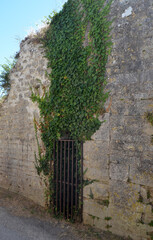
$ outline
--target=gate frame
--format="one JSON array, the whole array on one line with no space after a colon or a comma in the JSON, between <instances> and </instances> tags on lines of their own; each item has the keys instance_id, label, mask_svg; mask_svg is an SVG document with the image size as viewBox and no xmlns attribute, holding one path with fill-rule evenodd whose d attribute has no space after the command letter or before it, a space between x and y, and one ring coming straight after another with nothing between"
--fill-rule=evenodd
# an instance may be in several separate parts
<instances>
[{"instance_id":1,"label":"gate frame","mask_svg":"<svg viewBox=\"0 0 153 240\"><path fill-rule=\"evenodd\" d=\"M49 205L51 209L52 207L55 215L60 214L61 217L63 212L63 216L65 220L66 219L70 220L70 219L74 220L74 216L73 211L74 205L76 211L79 210L79 219L81 223L83 220L83 143L82 141L79 143L81 152L80 159L76 158L76 162L75 164L74 161L74 143L77 141L73 140L61 139L59 140L54 141L53 154L53 159L50 160L50 172L53 173L54 188L53 201L53 206ZM76 176L76 180L75 184L73 181L74 175L73 177L74 172L72 170L72 178L70 183L69 181L70 173L69 169L71 160L73 161L72 162L72 167L74 163L77 167L78 169L78 164L80 160L80 171L79 182L81 189L80 188L80 192L79 196L77 193L78 187L78 171L76 170L77 178ZM62 200L62 186L64 183L64 195L67 191L68 196L67 197L68 201L67 206L67 216L65 216L66 211L65 210L66 206L65 201L66 203L66 199L64 196ZM68 181L67 183L66 176L66 151L68 147L68 154L67 158L68 162ZM62 181L62 153L64 153L64 178ZM71 186L71 207L68 207L69 203L69 198L70 198L68 189L70 188ZM72 204L73 200L72 200L74 195L73 191L74 186L76 188L75 193L75 204ZM72 143L72 153L71 155L72 159L71 159L70 158L70 143ZM58 160L56 165L55 166L56 152L56 146L57 148L57 158ZM60 201L58 206L58 196L60 197ZM56 211L58 207L60 208L59 212ZM62 203L64 209L62 213ZM64 152L62 148L62 147L64 146ZM58 171L60 171L60 177L58 172ZM78 151L76 147L76 154L77 152ZM50 203L52 202L50 198ZM59 152L59 148L60 150L60 155ZM58 189L60 190L58 193ZM80 208L78 207L80 204ZM76 218L75 221L77 221Z\"/></svg>"}]
</instances>

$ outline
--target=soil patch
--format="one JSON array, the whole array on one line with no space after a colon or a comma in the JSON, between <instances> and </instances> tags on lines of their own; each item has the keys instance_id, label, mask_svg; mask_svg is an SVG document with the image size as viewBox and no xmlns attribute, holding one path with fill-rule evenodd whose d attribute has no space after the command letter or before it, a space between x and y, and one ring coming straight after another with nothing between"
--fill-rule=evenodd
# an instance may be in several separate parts
<instances>
[{"instance_id":1,"label":"soil patch","mask_svg":"<svg viewBox=\"0 0 153 240\"><path fill-rule=\"evenodd\" d=\"M8 210L11 215L23 217L28 218L32 218L39 219L42 221L53 224L55 226L59 226L63 229L65 234L73 234L73 236L76 236L76 239L81 240L95 240L99 239L104 240L130 240L130 237L129 239L120 237L112 234L113 233L99 231L99 230L94 228L94 229L89 226L85 226L82 224L75 224L54 218L47 210L39 205L38 205L32 201L16 193L14 193L2 188L0 188L0 206ZM61 239L65 239L62 236L61 237Z\"/></svg>"}]
</instances>

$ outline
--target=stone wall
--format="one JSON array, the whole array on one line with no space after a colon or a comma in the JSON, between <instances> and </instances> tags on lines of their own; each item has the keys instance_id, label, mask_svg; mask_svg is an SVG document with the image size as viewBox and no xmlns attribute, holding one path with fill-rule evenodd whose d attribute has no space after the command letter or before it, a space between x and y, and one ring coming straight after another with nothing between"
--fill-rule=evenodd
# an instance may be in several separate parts
<instances>
[{"instance_id":1,"label":"stone wall","mask_svg":"<svg viewBox=\"0 0 153 240\"><path fill-rule=\"evenodd\" d=\"M43 50L38 42L38 39L30 37L21 43L19 58L15 67L10 74L11 84L11 89L8 97L0 108L0 186L22 194L42 205L44 205L44 189L43 182L37 174L34 164L35 160L34 157L34 153L37 149L34 129L33 118L39 115L38 109L35 104L34 105L30 99L31 92L29 87L34 86L39 90L40 85L37 79L41 79L45 84L46 80L45 74L47 67L47 62L45 58L43 58Z\"/></svg>"},{"instance_id":2,"label":"stone wall","mask_svg":"<svg viewBox=\"0 0 153 240\"><path fill-rule=\"evenodd\" d=\"M149 224L153 219L153 146L150 140L153 130L151 124L144 118L145 112L153 110L153 46L152 38L153 36L153 5L152 0L114 0L112 6L110 14L111 18L115 17L112 33L113 39L113 49L108 63L107 70L108 79L107 90L110 91L110 97L105 107L107 112L101 118L102 122L106 120L92 138L92 141L89 141L84 144L84 170L87 169L85 176L86 179L97 180L93 184L89 185L84 188L84 208L83 213L84 223L125 236L130 236L136 240L149 240L153 229ZM18 192L32 199L39 204L44 205L44 188L43 183L36 172L34 164L34 153L37 149L33 124L33 116L39 117L38 107L30 101L30 86L36 87L39 92L40 87L37 79L41 79L47 86L47 79L45 74L47 67L47 62L43 55L43 50L36 38L29 38L21 43L21 48L18 61L10 75L11 79L11 90L7 99L0 108L0 185L5 188Z\"/></svg>"},{"instance_id":3,"label":"stone wall","mask_svg":"<svg viewBox=\"0 0 153 240\"><path fill-rule=\"evenodd\" d=\"M151 232L153 235L153 227L148 225L153 219L153 146L151 143L151 136L153 133L153 127L147 121L144 116L147 111L151 112L153 109L153 13L153 4L152 0L114 0L112 6L110 15L115 17L112 33L113 39L113 47L107 68L108 81L107 90L111 91L106 107L109 111L100 120L107 120L94 135L93 140L86 143L84 147L84 168L88 169L85 177L89 179L94 179L99 180L84 188L84 222L104 230L108 230L114 233L131 237L138 240L151 239Z\"/></svg>"}]
</instances>

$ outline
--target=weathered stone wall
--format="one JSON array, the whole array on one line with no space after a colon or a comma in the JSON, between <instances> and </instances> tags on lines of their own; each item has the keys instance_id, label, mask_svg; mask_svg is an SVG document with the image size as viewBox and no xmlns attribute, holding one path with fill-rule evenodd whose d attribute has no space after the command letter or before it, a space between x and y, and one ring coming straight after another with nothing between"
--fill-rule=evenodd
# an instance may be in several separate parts
<instances>
[{"instance_id":1,"label":"weathered stone wall","mask_svg":"<svg viewBox=\"0 0 153 240\"><path fill-rule=\"evenodd\" d=\"M47 67L47 62L45 58L43 58L43 50L38 42L36 38L29 38L22 42L18 61L10 75L11 83L11 89L8 97L0 108L0 186L22 194L32 199L37 203L44 204L44 192L43 183L37 174L34 164L35 160L34 157L34 153L37 149L34 129L33 118L39 115L38 109L35 104L34 105L30 99L31 92L29 87L32 86L39 88L39 84L37 79L41 79L45 84L46 80L45 74Z\"/></svg>"},{"instance_id":2,"label":"weathered stone wall","mask_svg":"<svg viewBox=\"0 0 153 240\"><path fill-rule=\"evenodd\" d=\"M102 122L106 120L98 131L93 135L93 140L85 143L84 148L84 170L88 169L85 175L85 178L98 180L92 184L84 187L84 223L92 225L104 230L108 230L114 233L126 236L130 236L134 239L139 240L148 240L152 238L148 234L153 234L153 227L148 225L153 219L153 146L150 141L153 129L150 123L148 123L144 116L146 111L152 111L153 107L153 44L152 40L153 34L153 4L152 0L114 0L110 14L111 18L115 17L112 33L113 39L113 47L107 68L108 79L107 90L110 91L110 97L106 105L107 113L100 118ZM19 58L15 68L10 75L12 84L10 93L8 99L4 102L0 108L0 186L19 192L24 195L43 205L44 203L44 188L43 184L36 172L34 164L34 153L37 149L33 124L33 117L39 115L38 108L30 101L30 86L35 86L39 91L39 85L36 79L40 79L47 84L47 78L44 76L47 68L47 62L43 55L43 51L36 39L29 38L21 43L21 49Z\"/></svg>"},{"instance_id":3,"label":"weathered stone wall","mask_svg":"<svg viewBox=\"0 0 153 240\"><path fill-rule=\"evenodd\" d=\"M148 225L153 219L153 146L150 140L153 133L153 129L150 123L144 118L145 112L153 110L153 0L114 0L112 6L110 16L115 18L112 31L113 41L113 47L107 68L108 78L107 90L111 91L106 107L110 108L101 120L107 120L93 136L93 140L86 143L84 147L84 168L88 169L85 177L89 179L94 179L99 180L84 188L84 222L104 230L108 230L114 233L131 237L138 240L151 239L151 232L153 235L153 227Z\"/></svg>"}]
</instances>

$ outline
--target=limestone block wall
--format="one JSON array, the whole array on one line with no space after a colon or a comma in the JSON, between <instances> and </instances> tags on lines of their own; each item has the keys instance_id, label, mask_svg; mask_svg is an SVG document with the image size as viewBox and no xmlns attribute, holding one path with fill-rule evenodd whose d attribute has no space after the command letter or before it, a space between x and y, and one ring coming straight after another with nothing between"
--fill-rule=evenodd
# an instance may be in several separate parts
<instances>
[{"instance_id":1,"label":"limestone block wall","mask_svg":"<svg viewBox=\"0 0 153 240\"><path fill-rule=\"evenodd\" d=\"M44 204L44 188L43 183L37 174L34 164L35 160L34 157L34 153L37 149L34 129L33 118L39 116L38 108L32 102L30 99L31 92L29 87L34 86L39 90L39 84L37 79L41 79L47 85L47 81L45 75L47 67L47 62L43 55L43 50L38 42L37 38L28 38L21 42L19 58L15 67L10 74L11 84L11 89L8 97L0 107L0 186L19 193L29 198L42 205Z\"/></svg>"},{"instance_id":2,"label":"limestone block wall","mask_svg":"<svg viewBox=\"0 0 153 240\"><path fill-rule=\"evenodd\" d=\"M99 130L93 135L92 140L84 143L84 170L87 170L84 178L96 181L84 188L84 200L83 215L84 223L125 236L129 236L136 240L150 240L153 233L153 228L149 225L153 219L153 146L150 140L153 133L153 129L151 125L145 118L145 112L153 110L153 4L152 0L113 0L110 17L114 19L112 32L113 42L112 52L108 62L107 71L108 80L107 89L111 93L105 107L107 111L101 118L102 124ZM48 82L45 74L47 67L47 61L44 57L43 49L36 38L28 38L22 42L19 57L16 66L10 74L11 82L11 90L9 96L0 107L0 186L12 190L30 198L39 204L44 205L44 187L43 182L37 174L34 164L34 153L37 149L34 130L33 121L35 115L38 119L39 113L36 104L32 103L30 99L30 86L36 87L39 92L40 87L37 79L41 79L47 86Z\"/></svg>"},{"instance_id":3,"label":"limestone block wall","mask_svg":"<svg viewBox=\"0 0 153 240\"><path fill-rule=\"evenodd\" d=\"M84 188L84 223L125 236L130 236L134 239L139 240L145 240L152 239L153 233L153 228L149 224L153 219L153 146L150 140L153 133L153 127L147 121L144 116L146 111L153 112L153 4L152 0L114 0L112 6L110 16L115 18L112 31L113 41L113 47L107 68L108 81L107 90L111 92L106 106L109 110L101 119L101 121L106 120L98 131L93 135L93 140L85 143L84 148L84 170L88 169L84 176L89 179L95 179L98 181Z\"/></svg>"}]
</instances>

